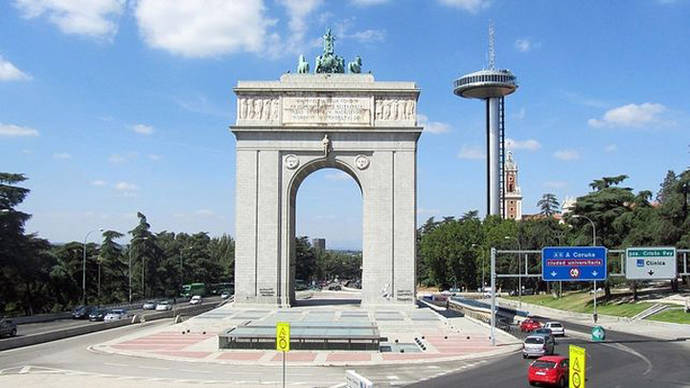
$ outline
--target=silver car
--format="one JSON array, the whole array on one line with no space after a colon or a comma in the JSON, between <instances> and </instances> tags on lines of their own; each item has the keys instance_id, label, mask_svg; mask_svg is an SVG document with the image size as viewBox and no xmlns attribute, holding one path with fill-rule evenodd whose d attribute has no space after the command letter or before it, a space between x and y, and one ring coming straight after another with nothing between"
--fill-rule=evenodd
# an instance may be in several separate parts
<instances>
[{"instance_id":1,"label":"silver car","mask_svg":"<svg viewBox=\"0 0 690 388\"><path fill-rule=\"evenodd\" d=\"M109 313L105 315L104 320L105 323L116 321L129 318L129 315L127 311L123 309L114 309L109 312Z\"/></svg>"},{"instance_id":2,"label":"silver car","mask_svg":"<svg viewBox=\"0 0 690 388\"><path fill-rule=\"evenodd\" d=\"M532 357L539 357L547 355L554 355L555 342L553 341L553 337L546 337L542 335L531 335L526 337L523 343L523 347L522 354L523 358Z\"/></svg>"}]
</instances>

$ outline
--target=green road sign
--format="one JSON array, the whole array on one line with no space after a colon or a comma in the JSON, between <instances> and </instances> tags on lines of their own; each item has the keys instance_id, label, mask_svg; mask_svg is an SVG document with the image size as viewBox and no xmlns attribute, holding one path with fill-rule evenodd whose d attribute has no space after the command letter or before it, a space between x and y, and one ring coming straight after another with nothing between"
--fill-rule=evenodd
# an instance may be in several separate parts
<instances>
[{"instance_id":1,"label":"green road sign","mask_svg":"<svg viewBox=\"0 0 690 388\"><path fill-rule=\"evenodd\" d=\"M601 326L596 326L592 328L592 330L591 337L593 341L603 341L605 338L606 334L604 328Z\"/></svg>"}]
</instances>

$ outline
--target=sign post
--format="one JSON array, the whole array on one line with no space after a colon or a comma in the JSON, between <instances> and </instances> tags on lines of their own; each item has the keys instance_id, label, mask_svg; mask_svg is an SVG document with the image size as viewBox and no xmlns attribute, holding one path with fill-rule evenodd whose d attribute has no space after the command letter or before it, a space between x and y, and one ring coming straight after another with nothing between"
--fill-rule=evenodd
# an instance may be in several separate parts
<instances>
[{"instance_id":1,"label":"sign post","mask_svg":"<svg viewBox=\"0 0 690 388\"><path fill-rule=\"evenodd\" d=\"M276 350L282 352L283 369L282 370L283 374L282 375L282 386L285 387L286 381L286 354L290 349L290 326L289 322L276 322Z\"/></svg>"},{"instance_id":2,"label":"sign post","mask_svg":"<svg viewBox=\"0 0 690 388\"><path fill-rule=\"evenodd\" d=\"M586 349L573 345L569 345L569 388L585 388L586 374Z\"/></svg>"},{"instance_id":3,"label":"sign post","mask_svg":"<svg viewBox=\"0 0 690 388\"><path fill-rule=\"evenodd\" d=\"M673 247L631 247L626 250L626 266L625 270L627 279L634 280L669 279L675 279L677 276L677 262L676 249Z\"/></svg>"}]
</instances>

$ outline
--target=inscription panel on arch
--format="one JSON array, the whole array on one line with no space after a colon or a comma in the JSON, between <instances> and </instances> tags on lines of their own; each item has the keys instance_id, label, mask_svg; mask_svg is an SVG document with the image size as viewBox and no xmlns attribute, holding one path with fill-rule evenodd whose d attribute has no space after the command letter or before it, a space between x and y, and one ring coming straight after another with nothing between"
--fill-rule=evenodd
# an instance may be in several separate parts
<instances>
[{"instance_id":1,"label":"inscription panel on arch","mask_svg":"<svg viewBox=\"0 0 690 388\"><path fill-rule=\"evenodd\" d=\"M284 125L358 125L367 126L371 125L372 116L371 113L371 99L366 97L291 97L285 96L283 99L283 108L282 121Z\"/></svg>"}]
</instances>

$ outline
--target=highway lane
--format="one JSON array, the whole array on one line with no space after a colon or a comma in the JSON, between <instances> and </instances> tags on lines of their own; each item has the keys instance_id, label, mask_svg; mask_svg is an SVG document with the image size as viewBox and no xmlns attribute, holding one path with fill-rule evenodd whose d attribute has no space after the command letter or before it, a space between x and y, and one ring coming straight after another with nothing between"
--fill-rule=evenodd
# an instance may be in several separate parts
<instances>
[{"instance_id":1,"label":"highway lane","mask_svg":"<svg viewBox=\"0 0 690 388\"><path fill-rule=\"evenodd\" d=\"M86 320L64 319L59 319L53 321L21 324L17 326L18 331L17 336L22 336L50 332L58 330L84 326L95 324L87 319ZM155 313L157 311L151 310L136 309L132 310L130 308L129 313L132 315L138 315L151 313ZM205 304L219 303L222 299L218 296L205 298L202 303ZM189 304L186 302L180 302L175 305L177 307L185 307ZM0 340L1 341L10 339L6 337L1 339Z\"/></svg>"},{"instance_id":2,"label":"highway lane","mask_svg":"<svg viewBox=\"0 0 690 388\"><path fill-rule=\"evenodd\" d=\"M565 324L568 337L557 339L556 353L567 356L569 343L587 348L587 385L593 387L690 387L690 343L686 341L667 341L616 332L607 332L607 341L602 343L591 343L581 335L574 335L573 331L589 333L592 328L564 321L560 321ZM530 360L523 360L520 354L516 354L498 359L471 370L450 374L410 386L417 387L456 387L460 386L483 387L529 387L527 380L527 371Z\"/></svg>"}]
</instances>

